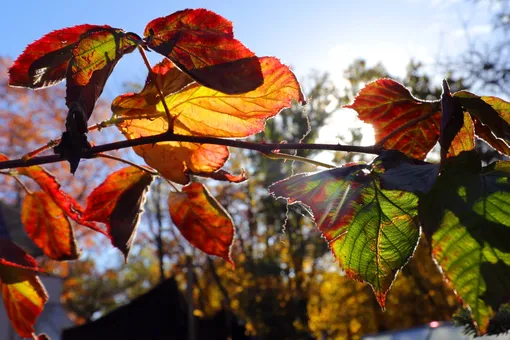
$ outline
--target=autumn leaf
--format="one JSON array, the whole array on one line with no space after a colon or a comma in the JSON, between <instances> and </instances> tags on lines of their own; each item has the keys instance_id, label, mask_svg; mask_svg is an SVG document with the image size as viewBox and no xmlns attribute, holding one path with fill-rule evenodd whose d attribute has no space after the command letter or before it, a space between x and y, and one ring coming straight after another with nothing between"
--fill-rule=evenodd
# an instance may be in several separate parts
<instances>
[{"instance_id":1,"label":"autumn leaf","mask_svg":"<svg viewBox=\"0 0 510 340\"><path fill-rule=\"evenodd\" d=\"M480 333L484 334L492 317L501 305L510 301L510 278L508 274L510 267L510 247L508 241L510 237L510 185L510 162L498 162L481 169L481 162L476 152L465 152L456 157L452 157L445 162L443 172L430 192L420 198L419 206L421 223L425 233L431 240L433 256L457 294L469 309Z\"/></svg>"},{"instance_id":2,"label":"autumn leaf","mask_svg":"<svg viewBox=\"0 0 510 340\"><path fill-rule=\"evenodd\" d=\"M31 194L27 194L24 200L22 207L21 219L27 233L37 246L43 250L44 254L52 259L61 261L64 260L73 260L79 258L79 253L74 235L73 229L65 213L47 193L43 192L36 192Z\"/></svg>"},{"instance_id":3,"label":"autumn leaf","mask_svg":"<svg viewBox=\"0 0 510 340\"><path fill-rule=\"evenodd\" d=\"M226 210L215 199L204 185L198 182L194 182L182 188L182 192L171 192L169 196L168 203L171 218L173 222L187 241L197 248L210 255L218 256L223 258L234 265L230 254L234 236L234 227L232 219Z\"/></svg>"},{"instance_id":4,"label":"autumn leaf","mask_svg":"<svg viewBox=\"0 0 510 340\"><path fill-rule=\"evenodd\" d=\"M461 152L474 150L475 146L475 129L473 121L470 116L470 115L464 112L463 115L463 124L461 128L454 138L448 150L447 157L451 157L459 155Z\"/></svg>"},{"instance_id":5,"label":"autumn leaf","mask_svg":"<svg viewBox=\"0 0 510 340\"><path fill-rule=\"evenodd\" d=\"M185 184L189 183L189 173L212 173L221 168L225 163L229 156L228 150L226 146L218 145L181 142L162 142L152 145L144 145L133 147L134 152L143 158L146 164L158 170L159 173L168 180L181 184ZM126 137L128 139L136 139L140 137L156 135L167 131L167 120L161 117L153 120L147 119L138 119L130 120L116 125Z\"/></svg>"},{"instance_id":6,"label":"autumn leaf","mask_svg":"<svg viewBox=\"0 0 510 340\"><path fill-rule=\"evenodd\" d=\"M148 24L144 31L145 40L150 48L168 58L191 77L203 85L221 92L231 94L241 94L255 89L264 82L258 58L240 42L233 37L233 28L231 22L215 13L204 9L186 9L172 14L168 16L155 19Z\"/></svg>"},{"instance_id":7,"label":"autumn leaf","mask_svg":"<svg viewBox=\"0 0 510 340\"><path fill-rule=\"evenodd\" d=\"M489 127L496 137L503 139L510 139L510 103L496 97L488 96L478 96L466 91L460 91L453 94L454 97L459 101L466 111L483 124Z\"/></svg>"},{"instance_id":8,"label":"autumn leaf","mask_svg":"<svg viewBox=\"0 0 510 340\"><path fill-rule=\"evenodd\" d=\"M142 212L148 189L153 180L153 176L148 172L134 166L130 166L115 172L108 176L102 184L93 190L93 191L87 199L87 205L84 216L85 220L105 223L113 245L123 252L126 260L136 235L136 231Z\"/></svg>"},{"instance_id":9,"label":"autumn leaf","mask_svg":"<svg viewBox=\"0 0 510 340\"><path fill-rule=\"evenodd\" d=\"M488 126L482 124L476 119L474 119L475 135L482 140L495 149L499 152L505 155L510 156L510 147L507 142L503 139L496 137Z\"/></svg>"},{"instance_id":10,"label":"autumn leaf","mask_svg":"<svg viewBox=\"0 0 510 340\"><path fill-rule=\"evenodd\" d=\"M109 26L100 26L84 24L51 32L29 45L21 55L16 60L13 65L9 70L9 85L36 89L51 86L56 84L64 79L68 68L69 61L73 57L72 50L74 45L84 36L90 32L109 28Z\"/></svg>"},{"instance_id":11,"label":"autumn leaf","mask_svg":"<svg viewBox=\"0 0 510 340\"><path fill-rule=\"evenodd\" d=\"M38 166L29 166L31 167L18 168L17 171L21 174L30 178L35 181L44 192L49 195L57 206L69 217L80 224L88 227L96 231L105 234L96 224L83 219L83 207L71 197L61 189L61 186L52 174L43 168Z\"/></svg>"},{"instance_id":12,"label":"autumn leaf","mask_svg":"<svg viewBox=\"0 0 510 340\"><path fill-rule=\"evenodd\" d=\"M59 154L70 163L71 173L75 173L79 164L82 152L88 151L91 147L85 136L88 130L87 122L93 112L96 103L103 90L107 80L117 63L124 54L132 52L142 40L134 33L126 33L119 29L108 28L90 33L76 44L72 50L73 57L69 64L66 80L66 104L69 110L66 120L66 130L63 134L59 144L54 149L55 153Z\"/></svg>"},{"instance_id":13,"label":"autumn leaf","mask_svg":"<svg viewBox=\"0 0 510 340\"><path fill-rule=\"evenodd\" d=\"M384 148L397 150L411 157L418 159L424 159L437 142L439 136L440 116L439 105L435 102L424 101L414 98L408 90L401 84L391 79L380 79L366 85L357 95L353 104L344 106L355 110L362 121L373 125L375 132L376 142L381 142L391 134L390 138L384 142Z\"/></svg>"},{"instance_id":14,"label":"autumn leaf","mask_svg":"<svg viewBox=\"0 0 510 340\"><path fill-rule=\"evenodd\" d=\"M14 328L20 337L31 337L34 331L33 326L36 320L48 298L43 286L35 274L39 269L36 260L9 240L4 238L0 238L0 287L4 304L9 318Z\"/></svg>"},{"instance_id":15,"label":"autumn leaf","mask_svg":"<svg viewBox=\"0 0 510 340\"><path fill-rule=\"evenodd\" d=\"M44 306L48 299L48 296L42 284L34 271L21 268L11 267L0 264L0 287L2 294L3 302L12 325L19 336L25 338L31 338L34 331L33 327Z\"/></svg>"},{"instance_id":16,"label":"autumn leaf","mask_svg":"<svg viewBox=\"0 0 510 340\"><path fill-rule=\"evenodd\" d=\"M124 54L132 52L142 40L135 33L126 33L120 29L109 28L88 34L86 37L79 41L72 50L73 59L70 63L67 75L67 84L66 103L69 108L72 103L79 103L86 115L87 119L90 118L97 99L100 95L108 78L114 67ZM85 133L86 131L78 131Z\"/></svg>"},{"instance_id":17,"label":"autumn leaf","mask_svg":"<svg viewBox=\"0 0 510 340\"><path fill-rule=\"evenodd\" d=\"M164 98L174 119L174 133L184 135L226 137L245 137L264 130L265 120L276 115L283 109L291 106L292 100L304 101L297 79L287 66L283 65L275 58L260 58L265 81L258 89L241 95L227 95L197 84L191 84L178 92ZM147 164L156 169L166 178L177 183L185 184L189 182L188 173L212 174L223 166L228 157L228 150L225 146L180 142L166 142L153 145L137 146L133 148L137 154L144 158ZM134 139L145 136L151 136L167 132L168 125L162 104L156 105L156 109L147 106L146 102L142 103L141 108L127 106L135 103L134 97L121 97L114 99L112 110L119 121L117 126L128 139ZM168 73L171 78L176 75Z\"/></svg>"},{"instance_id":18,"label":"autumn leaf","mask_svg":"<svg viewBox=\"0 0 510 340\"><path fill-rule=\"evenodd\" d=\"M413 254L419 240L419 226L416 222L418 197L410 192L382 189L376 177L368 174L368 165L352 165L313 174L299 174L275 183L268 188L273 197L286 199L289 204L303 204L311 213L315 222L325 238L340 265L349 276L357 280L368 282L372 287L380 306L384 307L387 294L398 272L408 261Z\"/></svg>"},{"instance_id":19,"label":"autumn leaf","mask_svg":"<svg viewBox=\"0 0 510 340\"><path fill-rule=\"evenodd\" d=\"M161 100L156 85L157 83L165 97L178 91L194 81L194 80L181 71L168 59L163 60L152 68L152 75L147 77L144 87L140 93L130 93L118 96L112 103L112 111L118 116L128 115L133 116L137 115L141 117L146 116L158 116L159 112L156 110L156 106Z\"/></svg>"}]
</instances>

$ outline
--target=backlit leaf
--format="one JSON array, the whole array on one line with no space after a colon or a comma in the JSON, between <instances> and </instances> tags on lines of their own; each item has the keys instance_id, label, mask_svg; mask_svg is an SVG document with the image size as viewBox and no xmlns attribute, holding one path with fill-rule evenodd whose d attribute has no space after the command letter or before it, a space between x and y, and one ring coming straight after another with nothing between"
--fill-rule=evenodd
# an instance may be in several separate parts
<instances>
[{"instance_id":1,"label":"backlit leaf","mask_svg":"<svg viewBox=\"0 0 510 340\"><path fill-rule=\"evenodd\" d=\"M433 256L446 277L466 306L470 308L472 316L481 334L485 333L490 319L503 303L510 303L510 218L510 163L503 162L481 169L479 158L474 151L449 159L444 166L444 170L431 191L420 200L420 218L425 233L431 240Z\"/></svg>"},{"instance_id":2,"label":"backlit leaf","mask_svg":"<svg viewBox=\"0 0 510 340\"><path fill-rule=\"evenodd\" d=\"M417 214L417 197L409 192L381 189L379 181L373 174L367 174L367 165L353 165L312 174L299 174L275 183L269 187L271 194L278 198L286 198L289 204L300 203L309 208L318 227L327 241L339 264L350 277L367 282L371 285L380 305L384 307L387 293L400 269L405 265L412 255L419 239L419 227L415 221Z\"/></svg>"},{"instance_id":3,"label":"backlit leaf","mask_svg":"<svg viewBox=\"0 0 510 340\"><path fill-rule=\"evenodd\" d=\"M233 37L232 23L226 19L210 11L203 9L187 9L172 14L168 16L155 19L148 24L143 33L150 48L172 60L178 67L204 86L215 89L224 93L235 94L244 93L255 89L263 83L263 79L258 58L240 42Z\"/></svg>"},{"instance_id":4,"label":"backlit leaf","mask_svg":"<svg viewBox=\"0 0 510 340\"><path fill-rule=\"evenodd\" d=\"M112 102L112 109L117 116L130 115L132 116L137 115L141 117L146 116L156 116L160 113L156 110L156 106L161 99L151 76L148 76L144 87L140 93L130 93L119 96ZM164 59L163 61L152 68L153 75L157 83L160 87L164 96L167 96L180 90L193 81L190 77L181 71L168 59Z\"/></svg>"},{"instance_id":5,"label":"backlit leaf","mask_svg":"<svg viewBox=\"0 0 510 340\"><path fill-rule=\"evenodd\" d=\"M15 330L20 337L31 338L34 331L33 327L44 306L48 299L48 296L42 284L34 271L21 268L11 267L0 264L0 287L5 308L12 325Z\"/></svg>"},{"instance_id":6,"label":"backlit leaf","mask_svg":"<svg viewBox=\"0 0 510 340\"><path fill-rule=\"evenodd\" d=\"M462 151L470 151L475 148L474 129L474 124L469 114L463 112L463 119L464 123L459 131L455 136L451 144L446 157L458 156Z\"/></svg>"},{"instance_id":7,"label":"backlit leaf","mask_svg":"<svg viewBox=\"0 0 510 340\"><path fill-rule=\"evenodd\" d=\"M200 136L231 137L245 137L263 130L266 119L274 116L281 110L291 106L292 100L304 101L299 84L290 69L274 58L260 58L265 81L258 89L242 95L228 95L194 83L189 85L178 92L167 96L165 100L174 119L174 132L178 134ZM177 183L185 184L189 182L189 172L206 176L220 169L228 158L228 150L225 146L179 142L166 142L153 145L137 146L133 148L137 154L143 157L147 164L156 169L166 178ZM124 95L114 100L112 110L119 121L117 126L128 139L134 139L144 136L151 136L167 132L168 125L162 104L150 105L138 95L128 96ZM181 87L182 81L177 80L178 86L172 88L172 80L180 77L170 70L162 75L162 82L169 84L168 89ZM149 94L149 98L155 98Z\"/></svg>"},{"instance_id":8,"label":"backlit leaf","mask_svg":"<svg viewBox=\"0 0 510 340\"><path fill-rule=\"evenodd\" d=\"M36 89L53 85L63 80L66 74L69 62L72 57L72 47L88 32L108 28L110 26L100 26L84 24L51 32L29 45L25 50L17 59L9 70L9 85L14 86L27 87Z\"/></svg>"},{"instance_id":9,"label":"backlit leaf","mask_svg":"<svg viewBox=\"0 0 510 340\"><path fill-rule=\"evenodd\" d=\"M290 107L293 99L304 104L304 98L297 80L295 76L288 67L280 63L278 59L270 57L260 58L264 80L264 84L255 90L244 94L236 95L228 95L197 84L192 84L172 95L167 96L165 100L174 120L174 132L177 134L203 136L226 137L245 137L263 130L265 125L265 120L278 114L282 109ZM140 116L141 110L127 111L116 98L111 108L117 117L126 119L130 116ZM162 104L157 104L157 113L149 109L144 113L150 118L165 117L164 110ZM117 108L116 103L121 105ZM128 125L127 121L122 124Z\"/></svg>"},{"instance_id":10,"label":"backlit leaf","mask_svg":"<svg viewBox=\"0 0 510 340\"><path fill-rule=\"evenodd\" d=\"M23 268L33 270L40 270L35 259L7 238L0 238L0 265L15 267Z\"/></svg>"},{"instance_id":11,"label":"backlit leaf","mask_svg":"<svg viewBox=\"0 0 510 340\"><path fill-rule=\"evenodd\" d=\"M507 142L503 139L496 137L488 126L482 124L476 118L474 121L475 133L477 137L481 139L488 144L501 153L510 156L510 147Z\"/></svg>"},{"instance_id":12,"label":"backlit leaf","mask_svg":"<svg viewBox=\"0 0 510 340\"><path fill-rule=\"evenodd\" d=\"M67 83L66 104L70 107L72 103L78 103L86 114L87 120L92 113L97 99L101 94L107 79L117 63L124 54L132 52L142 40L134 33L126 33L120 29L109 28L90 33L77 44L72 50L73 59L70 63L67 75ZM85 133L86 131L78 131Z\"/></svg>"},{"instance_id":13,"label":"backlit leaf","mask_svg":"<svg viewBox=\"0 0 510 340\"><path fill-rule=\"evenodd\" d=\"M21 174L31 178L35 181L44 192L50 196L58 207L69 217L78 223L88 227L96 231L105 234L96 224L83 219L84 208L75 200L61 189L61 186L52 174L43 168L38 166L29 166L31 167L18 168L17 171Z\"/></svg>"},{"instance_id":14,"label":"backlit leaf","mask_svg":"<svg viewBox=\"0 0 510 340\"><path fill-rule=\"evenodd\" d=\"M90 221L95 221L105 223L113 245L122 251L126 259L136 235L136 231L142 212L148 189L153 180L153 176L147 172L133 166L129 166L115 172L108 176L102 184L93 190L91 194L87 199L87 207L83 218Z\"/></svg>"},{"instance_id":15,"label":"backlit leaf","mask_svg":"<svg viewBox=\"0 0 510 340\"><path fill-rule=\"evenodd\" d=\"M23 203L22 210L21 219L27 233L37 246L42 249L45 255L55 260L71 260L79 258L79 253L74 235L73 229L66 215L51 197L46 192L34 192L36 193L26 195Z\"/></svg>"},{"instance_id":16,"label":"backlit leaf","mask_svg":"<svg viewBox=\"0 0 510 340\"><path fill-rule=\"evenodd\" d=\"M466 91L460 91L453 94L459 101L464 108L468 112L482 123L490 128L493 133L499 138L506 139L510 138L510 103L496 97L488 96L478 96Z\"/></svg>"},{"instance_id":17,"label":"backlit leaf","mask_svg":"<svg viewBox=\"0 0 510 340\"><path fill-rule=\"evenodd\" d=\"M357 95L353 104L344 107L356 110L360 119L365 122L373 125L375 132L376 142L380 142L389 135L393 135L384 144L385 149L394 149L416 159L424 159L429 151L433 148L439 138L440 112L438 103L424 101L414 98L408 90L401 84L391 79L380 79L366 85ZM405 125L422 118L424 119L410 126ZM396 133L396 129L404 129Z\"/></svg>"},{"instance_id":18,"label":"backlit leaf","mask_svg":"<svg viewBox=\"0 0 510 340\"><path fill-rule=\"evenodd\" d=\"M233 264L230 254L230 249L233 242L234 234L234 227L232 219L226 210L211 195L207 188L197 181L182 188L182 192L171 192L169 196L168 203L171 218L174 223L186 240L199 249L208 254L221 257Z\"/></svg>"},{"instance_id":19,"label":"backlit leaf","mask_svg":"<svg viewBox=\"0 0 510 340\"><path fill-rule=\"evenodd\" d=\"M228 158L229 154L227 147L219 145L190 143L186 142L163 142L152 145L144 145L133 147L134 151L143 158L148 165L158 170L161 175L167 179L180 184L187 184L189 181L189 173L212 173L221 168ZM137 119L126 121L117 125L123 134L129 139L135 139L140 137L156 135L167 131L167 120L161 117L153 120L147 119Z\"/></svg>"}]
</instances>

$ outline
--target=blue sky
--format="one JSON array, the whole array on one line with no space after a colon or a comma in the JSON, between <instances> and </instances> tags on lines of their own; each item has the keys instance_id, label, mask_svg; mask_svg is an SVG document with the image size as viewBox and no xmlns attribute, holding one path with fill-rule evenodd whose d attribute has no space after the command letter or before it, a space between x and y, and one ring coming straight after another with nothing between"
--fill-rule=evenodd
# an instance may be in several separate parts
<instances>
[{"instance_id":1,"label":"blue sky","mask_svg":"<svg viewBox=\"0 0 510 340\"><path fill-rule=\"evenodd\" d=\"M343 69L356 57L365 57L371 64L381 60L392 74L402 75L409 58L415 58L431 66L439 56L454 55L462 51L466 41L464 34L463 23L470 23L471 37L487 36L490 31L488 11L484 5L476 5L470 0L342 1L336 0L295 1L282 0L236 1L225 0L211 1L119 1L101 0L76 1L48 0L26 0L22 1L6 1L2 6L3 17L0 21L0 29L3 33L0 55L16 57L26 45L52 30L83 23L105 24L142 34L146 24L154 18L167 15L181 9L205 7L214 11L233 21L236 37L257 54L277 56L292 67L300 77L308 73L310 69L327 70L340 82ZM132 54L122 59L106 86L105 93L106 97L112 97L122 92L122 83L128 80L142 82L145 78L146 72L138 54ZM153 52L151 58L154 62L159 59Z\"/></svg>"}]
</instances>

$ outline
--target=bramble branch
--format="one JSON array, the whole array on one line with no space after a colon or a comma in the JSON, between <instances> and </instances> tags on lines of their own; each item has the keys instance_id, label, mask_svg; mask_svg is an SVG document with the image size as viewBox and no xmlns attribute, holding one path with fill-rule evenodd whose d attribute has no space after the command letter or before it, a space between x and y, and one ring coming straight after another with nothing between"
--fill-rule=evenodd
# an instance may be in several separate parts
<instances>
[{"instance_id":1,"label":"bramble branch","mask_svg":"<svg viewBox=\"0 0 510 340\"><path fill-rule=\"evenodd\" d=\"M275 150L325 150L374 154L378 155L383 151L382 147L376 145L370 146L359 146L336 144L322 144L288 143L284 144L276 143L261 143L210 137L190 136L167 133L157 135L110 143L92 147L88 152L82 153L81 158L93 158L100 153L109 151L122 149L142 145L155 144L161 142L187 142L205 144L221 145L257 151L267 155L276 155ZM34 157L27 160L21 159L11 160L0 162L0 169L6 169L53 163L66 160L59 155L44 156Z\"/></svg>"}]
</instances>

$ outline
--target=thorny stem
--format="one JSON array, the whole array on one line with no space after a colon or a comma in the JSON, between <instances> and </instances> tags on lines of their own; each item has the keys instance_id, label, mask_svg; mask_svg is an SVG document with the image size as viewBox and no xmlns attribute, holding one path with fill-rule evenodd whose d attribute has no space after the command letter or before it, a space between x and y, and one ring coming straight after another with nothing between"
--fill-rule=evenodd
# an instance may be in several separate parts
<instances>
[{"instance_id":1,"label":"thorny stem","mask_svg":"<svg viewBox=\"0 0 510 340\"><path fill-rule=\"evenodd\" d=\"M141 46L138 46L138 51L139 51L148 70L149 76L154 84L157 90L164 108L165 112L168 122L168 132L171 133L173 132L173 120L170 113L169 109L165 101L165 97L161 88L152 70L152 68L144 50Z\"/></svg>"},{"instance_id":2,"label":"thorny stem","mask_svg":"<svg viewBox=\"0 0 510 340\"><path fill-rule=\"evenodd\" d=\"M115 142L92 147L89 151L82 153L81 158L93 158L98 154L104 152L137 146L172 141L205 144L221 145L257 151L266 155L273 154L273 150L325 150L374 154L378 155L385 149L378 145L368 146L359 146L336 144L323 144L289 143L285 144L277 143L260 143L237 140L208 137L180 135L168 132L162 134ZM21 159L11 160L0 162L0 170L18 167L26 167L34 165L46 164L59 162L66 160L59 155L44 156L36 157L27 160Z\"/></svg>"},{"instance_id":3,"label":"thorny stem","mask_svg":"<svg viewBox=\"0 0 510 340\"><path fill-rule=\"evenodd\" d=\"M58 138L54 140L50 140L47 144L36 149L22 156L22 159L26 160L26 161L34 157L42 152L46 150L54 147L59 144L61 138ZM116 121L112 119L102 121L88 127L88 132L96 130L100 130L116 123Z\"/></svg>"}]
</instances>

